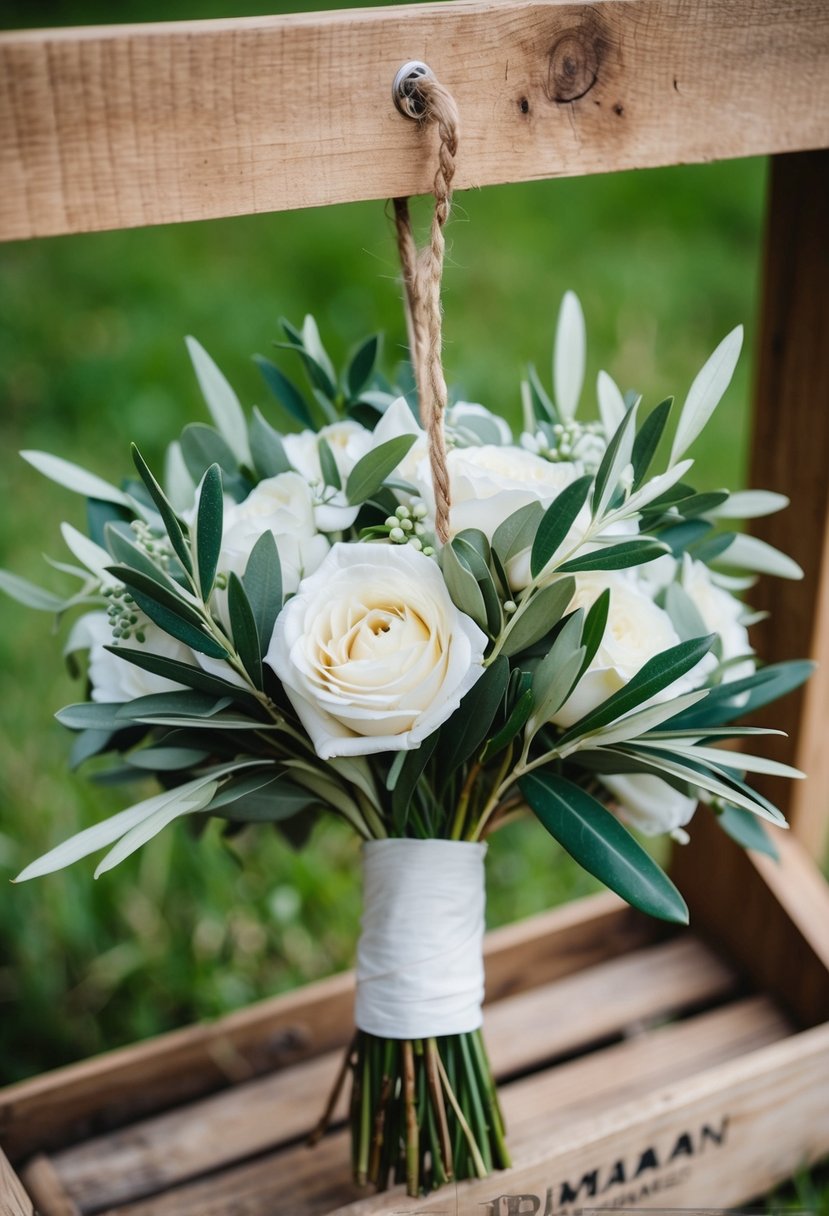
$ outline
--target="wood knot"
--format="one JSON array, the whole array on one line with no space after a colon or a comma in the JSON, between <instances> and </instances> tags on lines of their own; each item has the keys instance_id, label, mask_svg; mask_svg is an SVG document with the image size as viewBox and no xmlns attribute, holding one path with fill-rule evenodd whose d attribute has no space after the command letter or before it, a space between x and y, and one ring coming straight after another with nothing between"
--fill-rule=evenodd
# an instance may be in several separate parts
<instances>
[{"instance_id":1,"label":"wood knot","mask_svg":"<svg viewBox=\"0 0 829 1216\"><path fill-rule=\"evenodd\" d=\"M559 103L573 102L584 96L597 82L606 42L598 22L594 19L579 26L563 31L554 41L548 53L549 65L545 92L550 100Z\"/></svg>"}]
</instances>

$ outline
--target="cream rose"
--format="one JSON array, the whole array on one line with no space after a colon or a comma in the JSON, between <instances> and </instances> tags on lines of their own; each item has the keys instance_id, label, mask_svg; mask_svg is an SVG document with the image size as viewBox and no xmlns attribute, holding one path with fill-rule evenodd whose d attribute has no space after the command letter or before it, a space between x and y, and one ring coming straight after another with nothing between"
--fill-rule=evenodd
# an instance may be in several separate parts
<instances>
[{"instance_id":1,"label":"cream rose","mask_svg":"<svg viewBox=\"0 0 829 1216\"><path fill-rule=\"evenodd\" d=\"M723 663L746 655L746 662L734 663L724 669L723 678L726 682L744 678L753 674L755 667L747 629L741 620L745 606L727 591L716 585L707 566L702 562L693 560L686 554L683 561L681 578L682 586L696 608L707 630L719 635L721 646L721 659Z\"/></svg>"},{"instance_id":2,"label":"cream rose","mask_svg":"<svg viewBox=\"0 0 829 1216\"><path fill-rule=\"evenodd\" d=\"M619 816L646 835L651 836L670 834L683 843L688 838L683 829L691 819L697 807L697 800L680 792L655 775L642 773L620 775L602 775L600 779L619 802Z\"/></svg>"},{"instance_id":3,"label":"cream rose","mask_svg":"<svg viewBox=\"0 0 829 1216\"><path fill-rule=\"evenodd\" d=\"M143 696L183 689L183 685L145 670L104 648L115 644L120 650L137 650L193 665L193 652L185 644L170 636L141 614L140 628L145 638L143 643L133 638L115 641L106 613L91 613L80 619L73 634L76 640L78 649L89 648L89 662L88 673L91 685L91 700L98 702L128 702Z\"/></svg>"},{"instance_id":4,"label":"cream rose","mask_svg":"<svg viewBox=\"0 0 829 1216\"><path fill-rule=\"evenodd\" d=\"M335 545L315 574L305 580L279 616L265 661L277 673L320 758L404 750L416 747L454 712L463 696L481 676L486 637L473 621L454 606L435 562L411 548L359 543Z\"/></svg>"},{"instance_id":5,"label":"cream rose","mask_svg":"<svg viewBox=\"0 0 829 1216\"><path fill-rule=\"evenodd\" d=\"M567 610L589 609L605 589L610 589L608 620L601 643L589 667L568 700L552 719L557 725L568 727L627 684L646 662L659 653L679 643L680 639L667 613L652 602L623 571L577 575L575 592ZM675 696L689 687L686 675L652 699L659 701Z\"/></svg>"}]
</instances>

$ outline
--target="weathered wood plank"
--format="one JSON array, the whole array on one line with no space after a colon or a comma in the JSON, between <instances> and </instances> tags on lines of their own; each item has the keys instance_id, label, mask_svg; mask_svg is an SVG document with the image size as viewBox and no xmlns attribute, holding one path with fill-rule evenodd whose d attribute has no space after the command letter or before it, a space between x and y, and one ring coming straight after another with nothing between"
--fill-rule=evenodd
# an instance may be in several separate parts
<instances>
[{"instance_id":1,"label":"weathered wood plank","mask_svg":"<svg viewBox=\"0 0 829 1216\"><path fill-rule=\"evenodd\" d=\"M12 1168L4 1153L0 1149L0 1216L34 1216L34 1211L30 1198L26 1193L20 1180Z\"/></svg>"},{"instance_id":2,"label":"weathered wood plank","mask_svg":"<svg viewBox=\"0 0 829 1216\"><path fill-rule=\"evenodd\" d=\"M51 1160L65 1188L84 1211L159 1191L210 1170L306 1135L318 1120L340 1062L336 1053L301 1064L272 1077L255 1081L54 1154ZM735 974L691 936L625 955L565 978L501 1000L488 1009L485 1034L496 1076L503 1078L622 1034L628 1026L659 1020L683 1010L723 999L736 989Z\"/></svg>"},{"instance_id":3,"label":"weathered wood plank","mask_svg":"<svg viewBox=\"0 0 829 1216\"><path fill-rule=\"evenodd\" d=\"M309 985L299 991L258 1003L209 1024L189 1027L52 1072L0 1090L0 1141L12 1161L107 1129L233 1083L240 1082L344 1045L352 1034L353 976L349 973ZM549 981L639 947L653 936L653 923L634 913L615 896L603 893L491 933L484 942L489 1000Z\"/></svg>"},{"instance_id":4,"label":"weathered wood plank","mask_svg":"<svg viewBox=\"0 0 829 1216\"><path fill-rule=\"evenodd\" d=\"M772 158L766 234L762 322L757 373L750 483L787 494L792 504L788 511L755 522L754 533L794 556L806 572L803 584L765 578L752 594L752 604L770 613L769 619L756 627L756 646L769 662L810 655L819 665L809 684L774 708L774 724L787 731L788 739L769 739L769 753L803 768L809 778L801 784L766 777L758 787L787 810L794 832L820 861L829 843L829 750L826 746L826 724L829 719L829 457L829 333L829 224L826 217L829 194L829 150Z\"/></svg>"},{"instance_id":5,"label":"weathered wood plank","mask_svg":"<svg viewBox=\"0 0 829 1216\"><path fill-rule=\"evenodd\" d=\"M603 1114L611 1107L638 1100L653 1092L780 1040L790 1033L789 1024L766 998L751 998L685 1021L648 1031L613 1046L504 1086L501 1095L513 1151L519 1159L550 1147L575 1124ZM357 1194L348 1177L348 1147L346 1134L337 1132L312 1151L298 1145L147 1200L110 1210L112 1216L163 1216L223 1216L233 1203L244 1203L245 1216L321 1216L335 1205L347 1202ZM493 1195L503 1188L498 1175L487 1183ZM392 1211L389 1199L375 1202L377 1211Z\"/></svg>"},{"instance_id":6,"label":"weathered wood plank","mask_svg":"<svg viewBox=\"0 0 829 1216\"><path fill-rule=\"evenodd\" d=\"M456 186L461 187L821 147L829 144L829 10L821 0L600 0L590 6L554 0L456 0L451 6L439 3L274 17L6 34L0 40L0 237L6 239L235 215L425 192L433 174L432 138L398 115L389 96L395 70L410 58L425 58L458 99L463 127Z\"/></svg>"},{"instance_id":7,"label":"weathered wood plank","mask_svg":"<svg viewBox=\"0 0 829 1216\"><path fill-rule=\"evenodd\" d=\"M81 1216L80 1209L68 1194L50 1159L43 1154L38 1154L26 1166L22 1172L21 1177L27 1191L34 1203L37 1216Z\"/></svg>"}]
</instances>

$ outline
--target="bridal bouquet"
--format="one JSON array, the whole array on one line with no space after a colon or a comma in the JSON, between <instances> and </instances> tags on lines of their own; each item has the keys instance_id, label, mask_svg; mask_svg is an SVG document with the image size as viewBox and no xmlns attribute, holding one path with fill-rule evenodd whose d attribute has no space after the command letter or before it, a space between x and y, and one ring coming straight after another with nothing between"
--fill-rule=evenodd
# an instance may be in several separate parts
<instances>
[{"instance_id":1,"label":"bridal bouquet","mask_svg":"<svg viewBox=\"0 0 829 1216\"><path fill-rule=\"evenodd\" d=\"M138 475L116 486L53 455L24 452L33 467L87 499L88 535L62 524L77 589L64 599L2 572L1 588L27 605L59 614L80 608L65 649L69 661L85 678L86 697L57 715L74 734L72 764L103 754L113 757L113 780L156 775L161 791L72 837L26 868L19 879L39 877L104 848L95 876L115 866L177 818L220 817L230 825L270 823L300 842L319 812L345 819L363 841L365 915L357 962L356 1034L341 1075L352 1075L351 1115L354 1177L380 1187L405 1179L410 1194L508 1164L503 1123L481 1032L484 855L489 834L518 814L530 814L585 868L645 913L680 923L688 918L682 896L629 829L684 838L698 801L711 807L723 829L746 846L773 851L762 822L782 823L779 811L745 782L747 772L801 774L752 754L717 749L719 740L773 732L733 725L806 679L808 663L760 666L749 643L750 611L739 597L757 572L799 578L794 562L730 525L786 505L779 494L694 490L688 452L727 388L741 347L740 329L727 336L699 373L679 411L668 399L650 408L600 373L597 413L586 422L575 418L584 376L584 325L578 300L568 293L559 316L550 393L533 369L522 386L523 432L516 441L505 422L480 405L457 402L445 413L446 465L451 496L448 536L439 537L427 437L407 400L375 371L379 342L366 340L338 376L310 316L300 331L284 322L284 344L308 376L304 392L269 360L259 364L278 402L277 427L256 409L249 421L223 375L195 341L189 348L214 425L192 424L170 448L161 480L133 450Z\"/></svg>"}]
</instances>

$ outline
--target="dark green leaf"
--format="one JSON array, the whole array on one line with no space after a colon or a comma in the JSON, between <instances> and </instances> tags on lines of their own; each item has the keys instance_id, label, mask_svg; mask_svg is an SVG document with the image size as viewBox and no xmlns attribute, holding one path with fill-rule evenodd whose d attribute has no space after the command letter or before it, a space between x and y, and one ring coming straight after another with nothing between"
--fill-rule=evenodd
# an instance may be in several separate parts
<instances>
[{"instance_id":1,"label":"dark green leaf","mask_svg":"<svg viewBox=\"0 0 829 1216\"><path fill-rule=\"evenodd\" d=\"M109 572L122 581L129 589L131 596L142 611L163 630L192 648L209 656L222 659L227 657L227 650L203 630L201 618L194 608L166 588L144 575L125 567L110 567Z\"/></svg>"},{"instance_id":2,"label":"dark green leaf","mask_svg":"<svg viewBox=\"0 0 829 1216\"><path fill-rule=\"evenodd\" d=\"M439 767L444 783L450 780L466 761L477 753L487 736L495 716L503 700L509 677L509 663L502 654L489 666L461 701L459 707L442 729L439 754Z\"/></svg>"},{"instance_id":3,"label":"dark green leaf","mask_svg":"<svg viewBox=\"0 0 829 1216\"><path fill-rule=\"evenodd\" d=\"M733 532L719 532L708 536L702 541L692 545L690 551L692 556L697 560L708 563L712 561L730 547L737 534Z\"/></svg>"},{"instance_id":4,"label":"dark green leaf","mask_svg":"<svg viewBox=\"0 0 829 1216\"><path fill-rule=\"evenodd\" d=\"M762 821L755 815L741 807L727 806L716 815L719 826L742 847L766 854L774 859L779 861L779 854Z\"/></svg>"},{"instance_id":5,"label":"dark green leaf","mask_svg":"<svg viewBox=\"0 0 829 1216\"><path fill-rule=\"evenodd\" d=\"M611 594L610 589L606 588L593 603L587 614L581 639L581 644L585 650L585 656L582 668L582 675L593 661L601 643L607 623Z\"/></svg>"},{"instance_id":6,"label":"dark green leaf","mask_svg":"<svg viewBox=\"0 0 829 1216\"><path fill-rule=\"evenodd\" d=\"M596 474L591 501L593 517L600 517L613 497L623 471L630 464L632 456L633 434L636 418L636 406L631 406L608 444Z\"/></svg>"},{"instance_id":7,"label":"dark green leaf","mask_svg":"<svg viewBox=\"0 0 829 1216\"><path fill-rule=\"evenodd\" d=\"M682 501L680 510L684 518L689 519L710 512L728 500L730 492L723 490L695 494Z\"/></svg>"},{"instance_id":8,"label":"dark green leaf","mask_svg":"<svg viewBox=\"0 0 829 1216\"><path fill-rule=\"evenodd\" d=\"M342 480L331 448L324 436L318 436L318 451L322 475L325 485L338 490L342 489Z\"/></svg>"},{"instance_id":9,"label":"dark green leaf","mask_svg":"<svg viewBox=\"0 0 829 1216\"><path fill-rule=\"evenodd\" d=\"M675 923L688 923L688 909L682 897L668 877L615 816L584 790L565 779L549 773L533 772L522 777L519 784L522 793L544 827L581 866L632 905L653 916Z\"/></svg>"},{"instance_id":10,"label":"dark green leaf","mask_svg":"<svg viewBox=\"0 0 829 1216\"><path fill-rule=\"evenodd\" d=\"M258 689L262 687L261 651L257 627L253 612L242 582L235 573L231 573L228 582L228 608L233 638L236 649L249 676Z\"/></svg>"},{"instance_id":11,"label":"dark green leaf","mask_svg":"<svg viewBox=\"0 0 829 1216\"><path fill-rule=\"evenodd\" d=\"M624 569L647 563L664 555L668 550L659 542L646 539L626 541L604 547L566 562L560 568L560 572L582 572Z\"/></svg>"},{"instance_id":12,"label":"dark green leaf","mask_svg":"<svg viewBox=\"0 0 829 1216\"><path fill-rule=\"evenodd\" d=\"M241 779L224 787L206 809L207 813L214 814L231 821L247 823L278 822L291 818L310 807L320 805L320 800L312 793L295 785L283 777L271 777L263 781L261 776Z\"/></svg>"},{"instance_id":13,"label":"dark green leaf","mask_svg":"<svg viewBox=\"0 0 829 1216\"><path fill-rule=\"evenodd\" d=\"M437 746L440 736L439 730L435 732L423 741L419 747L401 754L404 758L397 774L392 794L392 817L395 833L401 836L405 835L412 796L418 783Z\"/></svg>"},{"instance_id":14,"label":"dark green leaf","mask_svg":"<svg viewBox=\"0 0 829 1216\"><path fill-rule=\"evenodd\" d=\"M223 487L221 471L217 464L212 464L204 474L199 491L195 543L198 581L204 602L208 602L213 586L221 548L223 529Z\"/></svg>"},{"instance_id":15,"label":"dark green leaf","mask_svg":"<svg viewBox=\"0 0 829 1216\"><path fill-rule=\"evenodd\" d=\"M192 562L188 546L185 539L182 525L155 478L137 448L133 443L131 449L134 463L156 506L162 519L173 549L187 572L192 574Z\"/></svg>"},{"instance_id":16,"label":"dark green leaf","mask_svg":"<svg viewBox=\"0 0 829 1216\"><path fill-rule=\"evenodd\" d=\"M667 422L673 403L672 397L658 403L638 429L632 452L633 478L632 489L636 490L641 485L651 465Z\"/></svg>"},{"instance_id":17,"label":"dark green leaf","mask_svg":"<svg viewBox=\"0 0 829 1216\"><path fill-rule=\"evenodd\" d=\"M561 421L558 411L542 384L536 368L532 363L528 367L528 380L531 396L531 400L536 419L545 419L554 424Z\"/></svg>"},{"instance_id":18,"label":"dark green leaf","mask_svg":"<svg viewBox=\"0 0 829 1216\"><path fill-rule=\"evenodd\" d=\"M712 525L706 521L691 519L660 530L657 535L660 542L669 546L671 552L674 557L679 558L691 546L696 544L712 531Z\"/></svg>"},{"instance_id":19,"label":"dark green leaf","mask_svg":"<svg viewBox=\"0 0 829 1216\"><path fill-rule=\"evenodd\" d=\"M215 697L230 697L250 710L256 711L261 708L250 692L232 683L205 671L201 668L151 653L144 649L128 647L109 646L105 648L120 658L138 667L202 693L211 694Z\"/></svg>"},{"instance_id":20,"label":"dark green leaf","mask_svg":"<svg viewBox=\"0 0 829 1216\"><path fill-rule=\"evenodd\" d=\"M275 622L283 604L283 590L281 564L275 539L271 531L266 531L258 539L251 552L242 580L253 613L260 644L260 652L262 656L267 652L272 636Z\"/></svg>"},{"instance_id":21,"label":"dark green leaf","mask_svg":"<svg viewBox=\"0 0 829 1216\"><path fill-rule=\"evenodd\" d=\"M525 608L523 602L520 606L520 615L508 622L506 635L501 649L503 654L510 656L526 650L550 632L565 613L575 591L575 581L572 577L564 576L535 592Z\"/></svg>"},{"instance_id":22,"label":"dark green leaf","mask_svg":"<svg viewBox=\"0 0 829 1216\"><path fill-rule=\"evenodd\" d=\"M123 728L123 720L117 715L125 703L105 702L82 702L64 707L55 714L56 719L65 727L75 730L110 731Z\"/></svg>"},{"instance_id":23,"label":"dark green leaf","mask_svg":"<svg viewBox=\"0 0 829 1216\"><path fill-rule=\"evenodd\" d=\"M146 551L134 543L132 531L122 532L119 525L108 523L105 529L105 544L108 551L116 561L137 570L161 585L169 588L170 580L164 570L156 564Z\"/></svg>"},{"instance_id":24,"label":"dark green leaf","mask_svg":"<svg viewBox=\"0 0 829 1216\"><path fill-rule=\"evenodd\" d=\"M305 399L290 379L271 361L260 355L256 355L254 359L267 386L279 402L300 425L307 429L314 429L314 424Z\"/></svg>"},{"instance_id":25,"label":"dark green leaf","mask_svg":"<svg viewBox=\"0 0 829 1216\"><path fill-rule=\"evenodd\" d=\"M573 725L558 741L564 743L596 730L621 717L644 703L692 669L710 649L717 636L712 634L705 637L682 642L648 660L626 685Z\"/></svg>"},{"instance_id":26,"label":"dark green leaf","mask_svg":"<svg viewBox=\"0 0 829 1216\"><path fill-rule=\"evenodd\" d=\"M474 620L483 631L487 629L487 612L482 590L468 566L461 561L453 544L446 544L441 551L440 558L441 569L447 589L456 607Z\"/></svg>"},{"instance_id":27,"label":"dark green leaf","mask_svg":"<svg viewBox=\"0 0 829 1216\"><path fill-rule=\"evenodd\" d=\"M572 483L561 492L547 509L539 525L532 545L531 560L531 573L534 578L538 576L558 550L573 526L579 513L584 505L593 479L589 475L583 477Z\"/></svg>"},{"instance_id":28,"label":"dark green leaf","mask_svg":"<svg viewBox=\"0 0 829 1216\"><path fill-rule=\"evenodd\" d=\"M255 470L258 476L263 479L277 476L283 473L292 471L292 467L288 458L280 435L263 416L258 408L254 408L249 434L250 447Z\"/></svg>"},{"instance_id":29,"label":"dark green leaf","mask_svg":"<svg viewBox=\"0 0 829 1216\"><path fill-rule=\"evenodd\" d=\"M211 755L207 750L199 749L167 746L146 747L130 753L126 758L129 764L142 770L154 772L179 772L192 768L208 759Z\"/></svg>"},{"instance_id":30,"label":"dark green leaf","mask_svg":"<svg viewBox=\"0 0 829 1216\"><path fill-rule=\"evenodd\" d=\"M664 729L690 728L703 730L707 726L713 727L730 723L736 719L750 714L801 686L810 677L816 665L808 660L794 660L764 667L749 677L719 685L711 690L705 701L688 709L664 724Z\"/></svg>"},{"instance_id":31,"label":"dark green leaf","mask_svg":"<svg viewBox=\"0 0 829 1216\"><path fill-rule=\"evenodd\" d=\"M405 456L416 440L416 436L408 434L398 436L380 445L367 453L358 460L348 477L346 487L346 496L350 504L357 506L373 496Z\"/></svg>"},{"instance_id":32,"label":"dark green leaf","mask_svg":"<svg viewBox=\"0 0 829 1216\"><path fill-rule=\"evenodd\" d=\"M355 400L370 378L376 362L379 350L379 335L373 335L362 343L354 355L349 364L346 375L346 385L350 401Z\"/></svg>"},{"instance_id":33,"label":"dark green leaf","mask_svg":"<svg viewBox=\"0 0 829 1216\"><path fill-rule=\"evenodd\" d=\"M122 523L128 526L130 521L135 517L132 510L120 505L93 499L86 499L87 533L90 539L101 547L105 547L104 535L107 524ZM148 494L144 494L144 486L131 478L127 491L134 498L146 497L152 507L153 501Z\"/></svg>"},{"instance_id":34,"label":"dark green leaf","mask_svg":"<svg viewBox=\"0 0 829 1216\"><path fill-rule=\"evenodd\" d=\"M77 770L87 759L100 754L109 749L114 733L113 731L105 730L86 729L77 734L73 740L69 760L69 766L72 771Z\"/></svg>"},{"instance_id":35,"label":"dark green leaf","mask_svg":"<svg viewBox=\"0 0 829 1216\"><path fill-rule=\"evenodd\" d=\"M528 688L518 700L514 706L506 722L497 733L488 740L482 754L482 761L485 762L508 746L523 728L528 720L534 705L532 689Z\"/></svg>"},{"instance_id":36,"label":"dark green leaf","mask_svg":"<svg viewBox=\"0 0 829 1216\"><path fill-rule=\"evenodd\" d=\"M198 725L197 720L213 717L232 703L230 697L217 698L213 696L187 691L172 691L143 696L121 706L116 713L116 719L120 721L130 721L152 716L169 715L194 719L193 725Z\"/></svg>"}]
</instances>

